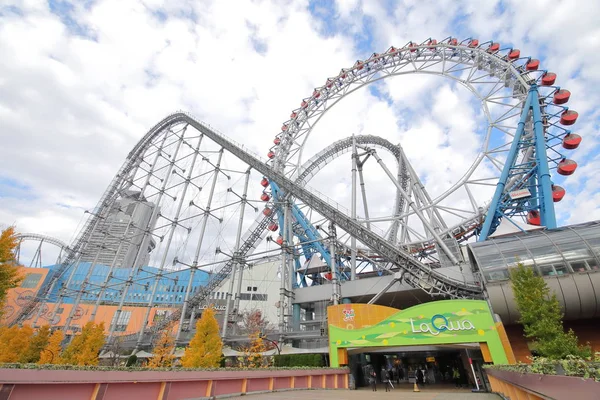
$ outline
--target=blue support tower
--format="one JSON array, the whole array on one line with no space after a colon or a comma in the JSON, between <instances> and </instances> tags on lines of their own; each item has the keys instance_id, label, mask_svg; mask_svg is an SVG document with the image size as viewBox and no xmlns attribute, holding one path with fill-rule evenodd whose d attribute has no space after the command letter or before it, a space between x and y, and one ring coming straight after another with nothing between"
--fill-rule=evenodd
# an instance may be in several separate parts
<instances>
[{"instance_id":1,"label":"blue support tower","mask_svg":"<svg viewBox=\"0 0 600 400\"><path fill-rule=\"evenodd\" d=\"M291 211L291 216L294 222L299 225L300 229L303 233L294 232L302 244L301 247L305 257L308 260L316 254L320 254L324 262L330 266L331 257L327 246L323 245L321 236L318 231L306 217L297 205L292 204ZM269 181L274 199L277 203L283 200L284 195L275 182ZM338 268L337 276L338 280L344 280L348 278L345 273L341 272L342 268ZM278 220L281 227L284 228L283 213L279 209L278 216ZM307 284L305 276L300 276L300 284L306 286ZM298 271L300 267L299 260L296 259L295 267Z\"/></svg>"},{"instance_id":2,"label":"blue support tower","mask_svg":"<svg viewBox=\"0 0 600 400\"><path fill-rule=\"evenodd\" d=\"M496 229L504 217L518 227L512 217L523 217L532 212L539 212L542 225L550 229L556 228L556 220L552 195L552 184L547 154L547 146L539 94L537 85L533 84L529 90L509 152L483 225L479 233L479 241L485 241ZM510 192L526 189L525 195L512 197ZM529 149L533 150L534 157L520 157ZM527 132L526 127L529 121L533 129Z\"/></svg>"}]
</instances>

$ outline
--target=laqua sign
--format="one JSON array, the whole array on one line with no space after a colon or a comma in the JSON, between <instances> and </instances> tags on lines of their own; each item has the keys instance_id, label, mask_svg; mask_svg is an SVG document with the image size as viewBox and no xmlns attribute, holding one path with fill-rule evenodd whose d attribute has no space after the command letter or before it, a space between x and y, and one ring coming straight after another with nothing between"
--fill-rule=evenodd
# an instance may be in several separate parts
<instances>
[{"instance_id":1,"label":"laqua sign","mask_svg":"<svg viewBox=\"0 0 600 400\"><path fill-rule=\"evenodd\" d=\"M479 343L487 358L496 363L508 363L506 351L511 352L509 344L506 350L500 337L499 330L505 335L501 324L495 322L487 303L482 300L443 300L425 303L402 310L371 304L343 304L328 307L329 340L331 367L347 363L347 349L417 346L430 345L446 345L470 343ZM503 336L507 344L507 338Z\"/></svg>"},{"instance_id":2,"label":"laqua sign","mask_svg":"<svg viewBox=\"0 0 600 400\"><path fill-rule=\"evenodd\" d=\"M431 319L430 323L421 323L415 328L415 322L411 317L410 322L412 333L429 333L435 336L439 335L441 332L450 331L459 331L474 330L475 327L471 321L467 319L456 321L452 321L452 319L440 314L436 314Z\"/></svg>"}]
</instances>

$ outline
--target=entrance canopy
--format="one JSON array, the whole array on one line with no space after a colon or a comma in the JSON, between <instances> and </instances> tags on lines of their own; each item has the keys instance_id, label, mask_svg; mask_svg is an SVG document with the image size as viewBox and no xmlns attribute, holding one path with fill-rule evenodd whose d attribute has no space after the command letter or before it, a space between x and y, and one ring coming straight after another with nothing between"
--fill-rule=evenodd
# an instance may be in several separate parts
<instances>
[{"instance_id":1,"label":"entrance canopy","mask_svg":"<svg viewBox=\"0 0 600 400\"><path fill-rule=\"evenodd\" d=\"M481 300L445 300L426 303L403 310L378 305L362 304L345 304L328 307L330 354L331 367L347 364L348 349L419 346L446 345L468 345L479 344L485 360L493 363L506 364L513 359L512 352L501 323L495 323L487 303Z\"/></svg>"}]
</instances>

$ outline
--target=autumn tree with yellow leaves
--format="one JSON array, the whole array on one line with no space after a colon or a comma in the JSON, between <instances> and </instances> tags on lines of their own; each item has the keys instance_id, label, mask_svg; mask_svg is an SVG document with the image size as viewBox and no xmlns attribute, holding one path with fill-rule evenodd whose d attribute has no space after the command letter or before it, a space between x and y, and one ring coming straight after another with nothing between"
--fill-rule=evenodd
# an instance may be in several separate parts
<instances>
[{"instance_id":1,"label":"autumn tree with yellow leaves","mask_svg":"<svg viewBox=\"0 0 600 400\"><path fill-rule=\"evenodd\" d=\"M149 359L147 367L152 368L167 368L173 366L174 357L173 353L175 344L175 340L171 332L171 329L168 328L163 330L155 346L152 351L153 353L153 357Z\"/></svg>"},{"instance_id":2,"label":"autumn tree with yellow leaves","mask_svg":"<svg viewBox=\"0 0 600 400\"><path fill-rule=\"evenodd\" d=\"M26 352L29 347L34 330L28 325L24 325L23 327L16 326L9 327L0 327L0 363L10 363L21 362L22 354Z\"/></svg>"},{"instance_id":3,"label":"autumn tree with yellow leaves","mask_svg":"<svg viewBox=\"0 0 600 400\"><path fill-rule=\"evenodd\" d=\"M196 332L188 347L186 348L185 353L181 360L183 366L189 368L214 368L219 367L222 356L222 348L223 344L219 333L219 329L213 308L209 307L203 311L202 315L196 325Z\"/></svg>"},{"instance_id":4,"label":"autumn tree with yellow leaves","mask_svg":"<svg viewBox=\"0 0 600 400\"><path fill-rule=\"evenodd\" d=\"M62 354L61 359L61 364L82 365L97 365L99 353L104 344L105 340L104 329L105 331L104 323L96 324L93 321L89 321L83 328L81 334L75 336L69 345Z\"/></svg>"},{"instance_id":5,"label":"autumn tree with yellow leaves","mask_svg":"<svg viewBox=\"0 0 600 400\"><path fill-rule=\"evenodd\" d=\"M18 240L14 227L10 227L0 232L0 319L2 318L3 308L8 290L19 285L23 278L17 267L14 251L18 245Z\"/></svg>"},{"instance_id":6,"label":"autumn tree with yellow leaves","mask_svg":"<svg viewBox=\"0 0 600 400\"><path fill-rule=\"evenodd\" d=\"M35 363L39 361L41 354L42 350L48 345L50 334L50 329L49 325L42 325L30 339L27 349L22 353L20 357L19 362L24 363Z\"/></svg>"},{"instance_id":7,"label":"autumn tree with yellow leaves","mask_svg":"<svg viewBox=\"0 0 600 400\"><path fill-rule=\"evenodd\" d=\"M259 330L249 335L250 340L250 344L243 349L245 354L245 358L242 362L244 367L253 368L263 368L269 366L269 360L262 354L268 350Z\"/></svg>"},{"instance_id":8,"label":"autumn tree with yellow leaves","mask_svg":"<svg viewBox=\"0 0 600 400\"><path fill-rule=\"evenodd\" d=\"M64 339L64 333L60 330L56 330L51 334L49 338L48 343L40 353L40 358L37 364L58 364L62 363L60 356L62 349L61 344Z\"/></svg>"}]
</instances>

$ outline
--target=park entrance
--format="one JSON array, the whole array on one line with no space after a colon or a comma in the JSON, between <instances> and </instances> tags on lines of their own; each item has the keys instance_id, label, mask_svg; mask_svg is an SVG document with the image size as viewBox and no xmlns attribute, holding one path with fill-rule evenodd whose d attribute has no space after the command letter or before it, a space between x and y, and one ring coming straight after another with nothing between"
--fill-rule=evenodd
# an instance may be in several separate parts
<instances>
[{"instance_id":1,"label":"park entrance","mask_svg":"<svg viewBox=\"0 0 600 400\"><path fill-rule=\"evenodd\" d=\"M456 367L460 372L460 382L464 385L477 382L485 387L486 380L482 367L485 363L506 364L515 362L511 348L501 323L494 320L487 303L479 300L445 300L426 303L403 310L378 305L360 304L345 304L328 307L330 360L332 366L349 365L358 387L366 384L369 371L375 371L380 380L382 368L390 371L395 379L413 383L420 369L427 384L454 383L452 371Z\"/></svg>"}]
</instances>

